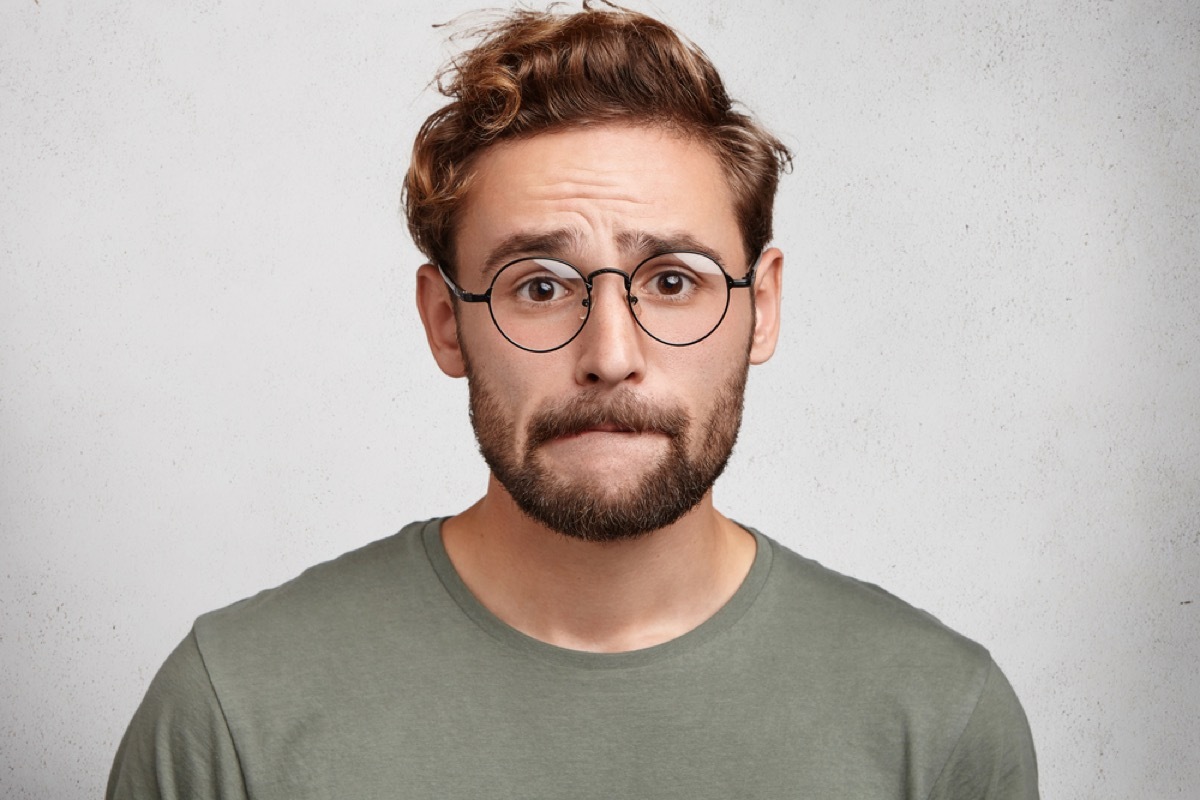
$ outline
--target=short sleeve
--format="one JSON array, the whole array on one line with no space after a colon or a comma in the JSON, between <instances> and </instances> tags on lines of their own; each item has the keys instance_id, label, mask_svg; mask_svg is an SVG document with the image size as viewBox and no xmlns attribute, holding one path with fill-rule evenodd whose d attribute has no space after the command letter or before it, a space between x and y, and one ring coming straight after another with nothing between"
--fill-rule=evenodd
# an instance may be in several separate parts
<instances>
[{"instance_id":1,"label":"short sleeve","mask_svg":"<svg viewBox=\"0 0 1200 800\"><path fill-rule=\"evenodd\" d=\"M246 800L247 794L238 756L218 699L213 689L193 632L171 654L158 672L133 718L118 749L109 779L106 795L107 800Z\"/></svg>"},{"instance_id":2,"label":"short sleeve","mask_svg":"<svg viewBox=\"0 0 1200 800\"><path fill-rule=\"evenodd\" d=\"M929 795L929 800L1036 800L1038 796L1037 767L1032 738L1026 716L1012 688L998 667L992 662L977 703L951 755Z\"/></svg>"}]
</instances>

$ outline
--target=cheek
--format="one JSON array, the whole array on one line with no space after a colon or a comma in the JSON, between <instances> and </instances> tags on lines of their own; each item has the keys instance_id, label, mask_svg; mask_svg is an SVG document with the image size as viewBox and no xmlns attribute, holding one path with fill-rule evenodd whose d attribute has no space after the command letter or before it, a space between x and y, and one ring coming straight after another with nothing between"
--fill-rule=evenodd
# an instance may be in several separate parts
<instances>
[{"instance_id":1,"label":"cheek","mask_svg":"<svg viewBox=\"0 0 1200 800\"><path fill-rule=\"evenodd\" d=\"M471 304L460 302L456 306L455 319L456 331L460 346L469 361L476 365L482 365L494 360L494 355L491 351L496 347L493 338L500 338L494 327L487 306L483 304Z\"/></svg>"},{"instance_id":2,"label":"cheek","mask_svg":"<svg viewBox=\"0 0 1200 800\"><path fill-rule=\"evenodd\" d=\"M748 305L744 307L740 303L737 307L731 305L719 328L704 341L694 346L697 351L696 356L701 363L700 367L710 375L726 374L742 368L748 359L749 350L753 335L753 315Z\"/></svg>"},{"instance_id":3,"label":"cheek","mask_svg":"<svg viewBox=\"0 0 1200 800\"><path fill-rule=\"evenodd\" d=\"M746 295L744 290L737 290L740 294L733 294L726 316L718 333L723 334L723 340L739 349L742 355L747 355L753 338L756 315L750 298Z\"/></svg>"},{"instance_id":4,"label":"cheek","mask_svg":"<svg viewBox=\"0 0 1200 800\"><path fill-rule=\"evenodd\" d=\"M512 429L508 432L518 447L523 447L524 435L531 417L564 392L555 390L552 379L563 367L549 363L545 355L524 353L497 335L499 346L489 341L488 346L470 346L472 372L471 379L478 381L495 406L498 413Z\"/></svg>"},{"instance_id":5,"label":"cheek","mask_svg":"<svg viewBox=\"0 0 1200 800\"><path fill-rule=\"evenodd\" d=\"M673 357L662 361L659 368L670 378L666 385L666 397L672 403L685 409L696 423L703 423L709 415L714 403L718 388L724 385L730 373L731 363L724 355L724 349L705 347L705 344L714 344L707 341L672 353Z\"/></svg>"},{"instance_id":6,"label":"cheek","mask_svg":"<svg viewBox=\"0 0 1200 800\"><path fill-rule=\"evenodd\" d=\"M745 314L738 320L727 319L720 329L702 343L681 350L679 363L673 365L673 371L676 397L687 406L696 423L706 425L728 386L748 367L749 322Z\"/></svg>"}]
</instances>

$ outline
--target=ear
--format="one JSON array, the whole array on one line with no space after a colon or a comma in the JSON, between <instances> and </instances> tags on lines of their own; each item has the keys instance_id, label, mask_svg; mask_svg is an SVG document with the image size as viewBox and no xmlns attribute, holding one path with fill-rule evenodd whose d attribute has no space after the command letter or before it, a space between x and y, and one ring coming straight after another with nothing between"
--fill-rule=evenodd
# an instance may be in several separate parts
<instances>
[{"instance_id":1,"label":"ear","mask_svg":"<svg viewBox=\"0 0 1200 800\"><path fill-rule=\"evenodd\" d=\"M777 344L779 332L782 288L783 254L779 249L772 247L764 251L759 260L753 290L756 315L749 357L750 362L755 365L763 363L771 357Z\"/></svg>"},{"instance_id":2,"label":"ear","mask_svg":"<svg viewBox=\"0 0 1200 800\"><path fill-rule=\"evenodd\" d=\"M416 278L416 303L433 357L443 372L451 377L463 377L466 373L464 360L458 339L454 306L449 290L436 267L425 263L418 270Z\"/></svg>"}]
</instances>

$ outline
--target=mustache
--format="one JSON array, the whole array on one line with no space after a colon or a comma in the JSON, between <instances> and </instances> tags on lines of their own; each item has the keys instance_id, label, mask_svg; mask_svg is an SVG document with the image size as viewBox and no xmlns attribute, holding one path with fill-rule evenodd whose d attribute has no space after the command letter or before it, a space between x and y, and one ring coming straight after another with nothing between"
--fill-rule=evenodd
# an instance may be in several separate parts
<instances>
[{"instance_id":1,"label":"mustache","mask_svg":"<svg viewBox=\"0 0 1200 800\"><path fill-rule=\"evenodd\" d=\"M532 449L556 438L578 434L605 425L614 426L622 430L639 433L649 432L662 434L674 439L682 437L690 422L690 416L678 407L660 407L628 393L605 398L584 394L574 397L562 404L537 413L529 424L527 448Z\"/></svg>"}]
</instances>

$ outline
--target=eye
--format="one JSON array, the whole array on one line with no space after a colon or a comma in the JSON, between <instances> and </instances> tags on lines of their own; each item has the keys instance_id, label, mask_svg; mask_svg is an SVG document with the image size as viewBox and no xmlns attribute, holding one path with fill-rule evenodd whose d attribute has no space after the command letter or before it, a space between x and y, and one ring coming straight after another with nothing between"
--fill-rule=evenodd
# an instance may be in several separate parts
<instances>
[{"instance_id":1,"label":"eye","mask_svg":"<svg viewBox=\"0 0 1200 800\"><path fill-rule=\"evenodd\" d=\"M693 300L700 289L703 278L688 266L675 258L645 264L638 270L634 283L635 294L646 301L677 304Z\"/></svg>"},{"instance_id":2,"label":"eye","mask_svg":"<svg viewBox=\"0 0 1200 800\"><path fill-rule=\"evenodd\" d=\"M678 251L665 253L648 259L637 268L633 280L636 296L641 300L680 308L713 299L724 298L726 291L724 272L712 258L699 253Z\"/></svg>"},{"instance_id":3,"label":"eye","mask_svg":"<svg viewBox=\"0 0 1200 800\"><path fill-rule=\"evenodd\" d=\"M568 294L568 289L555 279L547 276L536 276L527 279L517 286L516 296L521 300L536 303L545 303L561 299Z\"/></svg>"},{"instance_id":4,"label":"eye","mask_svg":"<svg viewBox=\"0 0 1200 800\"><path fill-rule=\"evenodd\" d=\"M652 280L647 288L652 292L660 296L670 297L685 294L693 285L691 278L681 272L673 271L663 271L654 275Z\"/></svg>"}]
</instances>

